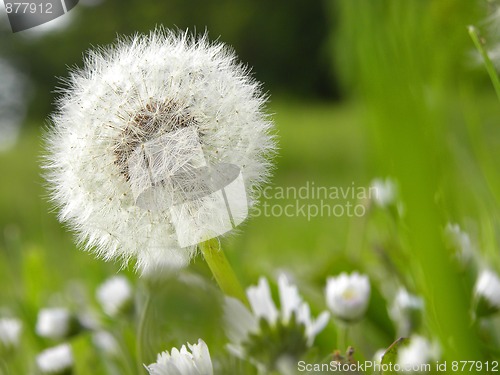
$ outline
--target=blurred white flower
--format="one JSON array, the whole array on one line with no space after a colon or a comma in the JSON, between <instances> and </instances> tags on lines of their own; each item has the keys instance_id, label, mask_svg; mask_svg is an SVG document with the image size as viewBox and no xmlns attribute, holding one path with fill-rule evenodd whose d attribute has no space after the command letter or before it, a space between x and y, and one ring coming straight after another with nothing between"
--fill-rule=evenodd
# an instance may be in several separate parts
<instances>
[{"instance_id":1,"label":"blurred white flower","mask_svg":"<svg viewBox=\"0 0 500 375\"><path fill-rule=\"evenodd\" d=\"M22 329L22 323L19 319L13 318L0 318L0 347L2 346L5 348L13 348L18 346L20 341L20 337Z\"/></svg>"},{"instance_id":2,"label":"blurred white flower","mask_svg":"<svg viewBox=\"0 0 500 375\"><path fill-rule=\"evenodd\" d=\"M485 316L500 311L500 278L495 272L489 269L483 269L478 276L474 289L474 294L476 301L476 313L480 316Z\"/></svg>"},{"instance_id":3,"label":"blurred white flower","mask_svg":"<svg viewBox=\"0 0 500 375\"><path fill-rule=\"evenodd\" d=\"M106 331L98 331L92 334L92 341L96 348L97 348L107 355L110 356L114 356L114 357L118 356L120 352L120 348L118 343L114 336L110 333Z\"/></svg>"},{"instance_id":4,"label":"blurred white flower","mask_svg":"<svg viewBox=\"0 0 500 375\"><path fill-rule=\"evenodd\" d=\"M439 359L440 353L439 345L435 342L431 343L428 339L418 335L412 335L409 340L409 344L400 348L398 352L397 364L399 365L403 372L411 372L418 373L419 366L422 372L426 369L423 366Z\"/></svg>"},{"instance_id":5,"label":"blurred white flower","mask_svg":"<svg viewBox=\"0 0 500 375\"><path fill-rule=\"evenodd\" d=\"M189 351L184 344L180 350L172 348L170 352L166 351L158 355L157 362L149 365L147 369L150 375L213 375L213 369L210 354L207 346L203 340L199 339L197 344L192 345L188 343Z\"/></svg>"},{"instance_id":6,"label":"blurred white flower","mask_svg":"<svg viewBox=\"0 0 500 375\"><path fill-rule=\"evenodd\" d=\"M396 202L397 194L397 187L394 181L390 178L386 178L385 180L377 178L372 181L370 188L370 193L374 193L371 196L376 205L382 208L388 207Z\"/></svg>"},{"instance_id":7,"label":"blurred white flower","mask_svg":"<svg viewBox=\"0 0 500 375\"><path fill-rule=\"evenodd\" d=\"M61 344L61 345L47 349L40 353L36 358L36 362L39 369L42 373L47 374L63 374L67 372L73 367L73 356L71 346L68 344Z\"/></svg>"},{"instance_id":8,"label":"blurred white flower","mask_svg":"<svg viewBox=\"0 0 500 375\"><path fill-rule=\"evenodd\" d=\"M113 317L117 316L118 314L127 310L131 306L133 298L133 290L128 280L123 276L114 276L105 281L96 291L96 296L105 313Z\"/></svg>"},{"instance_id":9,"label":"blurred white flower","mask_svg":"<svg viewBox=\"0 0 500 375\"><path fill-rule=\"evenodd\" d=\"M343 273L336 277L331 277L327 279L326 292L325 291L327 305L335 316L340 319L347 322L357 321L363 317L368 307L370 296L370 285L368 276L354 272L350 275Z\"/></svg>"},{"instance_id":10,"label":"blurred white flower","mask_svg":"<svg viewBox=\"0 0 500 375\"><path fill-rule=\"evenodd\" d=\"M376 351L373 356L373 362L377 363L381 363L384 355L385 355L386 349L380 349Z\"/></svg>"},{"instance_id":11,"label":"blurred white flower","mask_svg":"<svg viewBox=\"0 0 500 375\"><path fill-rule=\"evenodd\" d=\"M66 308L46 308L39 311L36 326L36 332L39 336L56 340L67 337L71 332L72 315L70 313Z\"/></svg>"},{"instance_id":12,"label":"blurred white flower","mask_svg":"<svg viewBox=\"0 0 500 375\"><path fill-rule=\"evenodd\" d=\"M456 251L456 255L459 261L463 264L469 263L475 256L475 249L473 245L469 235L465 232L461 230L460 226L457 224L448 223L445 229L445 235L448 241L452 248Z\"/></svg>"},{"instance_id":13,"label":"blurred white flower","mask_svg":"<svg viewBox=\"0 0 500 375\"><path fill-rule=\"evenodd\" d=\"M312 344L317 334L323 330L329 319L329 312L322 312L316 320L311 317L309 306L299 295L297 287L291 284L284 274L279 274L278 279L278 285L281 310L277 309L271 296L270 288L266 278L260 278L258 285L247 288L247 295L252 311L248 310L240 301L230 297L226 297L224 311L227 334L231 342L228 348L234 354L243 358L249 358L262 369L272 370L285 358L299 358Z\"/></svg>"},{"instance_id":14,"label":"blurred white flower","mask_svg":"<svg viewBox=\"0 0 500 375\"><path fill-rule=\"evenodd\" d=\"M137 260L136 266L140 271L177 270L186 265L195 252L194 244L181 248L178 235L195 234L198 221L220 225L221 215L227 215L227 207L211 196L204 196L203 207L190 201L174 212L170 211L203 187L193 172L193 168L233 165L241 169L244 205L252 205L255 188L268 178L270 170L269 156L275 151L274 137L270 134L273 124L263 110L266 99L244 66L236 62L236 56L223 44L209 42L206 37L195 38L188 35L159 29L145 36L122 39L109 48L92 52L87 56L84 69L72 73L65 93L58 103L58 111L52 117L53 126L48 135L47 178L52 187L52 198L60 208L59 218L77 232L79 242L105 259Z\"/></svg>"},{"instance_id":15,"label":"blurred white flower","mask_svg":"<svg viewBox=\"0 0 500 375\"><path fill-rule=\"evenodd\" d=\"M401 287L398 291L390 308L389 313L394 322L398 325L398 337L408 337L420 325L424 306L424 302L422 298L409 293L405 288Z\"/></svg>"}]
</instances>

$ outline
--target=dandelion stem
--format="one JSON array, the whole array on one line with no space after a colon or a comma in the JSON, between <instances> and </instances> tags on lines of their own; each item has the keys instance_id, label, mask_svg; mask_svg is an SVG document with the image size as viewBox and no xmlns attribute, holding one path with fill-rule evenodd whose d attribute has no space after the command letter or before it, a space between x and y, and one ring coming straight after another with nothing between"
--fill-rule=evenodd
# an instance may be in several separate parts
<instances>
[{"instance_id":1,"label":"dandelion stem","mask_svg":"<svg viewBox=\"0 0 500 375\"><path fill-rule=\"evenodd\" d=\"M477 29L473 26L468 26L468 31L471 38L475 46L481 55L485 65L487 71L489 75L497 95L500 101L500 81L498 75L492 62L486 50L482 41L480 40Z\"/></svg>"},{"instance_id":2,"label":"dandelion stem","mask_svg":"<svg viewBox=\"0 0 500 375\"><path fill-rule=\"evenodd\" d=\"M139 322L136 339L136 350L137 364L138 374L144 373L144 361L143 357L144 353L145 333L145 326L147 318L151 304L151 293L149 288L146 293L146 299L143 306Z\"/></svg>"},{"instance_id":3,"label":"dandelion stem","mask_svg":"<svg viewBox=\"0 0 500 375\"><path fill-rule=\"evenodd\" d=\"M209 240L201 243L200 242L199 247L215 279L223 293L228 296L236 298L248 306L248 301L244 292L233 270L220 246L219 240L216 237Z\"/></svg>"}]
</instances>

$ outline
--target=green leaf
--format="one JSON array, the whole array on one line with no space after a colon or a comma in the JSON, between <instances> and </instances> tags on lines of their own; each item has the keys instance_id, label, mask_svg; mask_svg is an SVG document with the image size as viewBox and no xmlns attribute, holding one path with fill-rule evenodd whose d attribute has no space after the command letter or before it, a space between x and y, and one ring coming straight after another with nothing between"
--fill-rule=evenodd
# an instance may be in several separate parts
<instances>
[{"instance_id":1,"label":"green leaf","mask_svg":"<svg viewBox=\"0 0 500 375\"><path fill-rule=\"evenodd\" d=\"M409 343L409 339L401 337L401 338L397 339L385 352L382 357L381 364L384 365L394 364L397 362L398 352L401 346L404 346ZM382 371L382 375L393 373L397 373L394 371L387 370L389 371ZM390 369L391 367L392 366L387 366ZM386 366L382 366L382 367L386 367Z\"/></svg>"}]
</instances>

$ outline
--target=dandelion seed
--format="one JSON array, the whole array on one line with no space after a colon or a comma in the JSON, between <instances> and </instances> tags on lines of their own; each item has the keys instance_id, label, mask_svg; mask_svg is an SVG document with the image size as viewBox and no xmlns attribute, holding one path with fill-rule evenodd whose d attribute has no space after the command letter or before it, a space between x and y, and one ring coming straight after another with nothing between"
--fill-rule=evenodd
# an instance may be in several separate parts
<instances>
[{"instance_id":1,"label":"dandelion seed","mask_svg":"<svg viewBox=\"0 0 500 375\"><path fill-rule=\"evenodd\" d=\"M261 278L257 286L253 286L247 289L247 295L252 311L248 310L240 301L230 297L226 297L224 312L228 337L232 343L227 348L235 355L242 358L249 359L263 371L269 371L292 360L295 360L302 356L313 343L316 336L327 324L329 317L328 312L322 312L316 320L311 317L309 306L299 295L297 287L291 284L285 275L281 274L278 278L279 295L281 310L277 309L271 296L270 288L267 279Z\"/></svg>"},{"instance_id":2,"label":"dandelion seed","mask_svg":"<svg viewBox=\"0 0 500 375\"><path fill-rule=\"evenodd\" d=\"M43 374L60 375L66 374L70 374L73 366L73 356L71 346L68 344L61 344L61 345L47 349L40 353L36 358L36 362L39 369Z\"/></svg>"},{"instance_id":3,"label":"dandelion seed","mask_svg":"<svg viewBox=\"0 0 500 375\"><path fill-rule=\"evenodd\" d=\"M15 318L0 318L0 347L4 346L3 347L7 349L11 349L16 347L19 345L20 337L22 329L22 322Z\"/></svg>"},{"instance_id":4,"label":"dandelion seed","mask_svg":"<svg viewBox=\"0 0 500 375\"><path fill-rule=\"evenodd\" d=\"M64 308L47 308L39 311L36 326L36 332L39 336L56 340L62 339L69 336L72 332L72 317L70 312Z\"/></svg>"},{"instance_id":5,"label":"dandelion seed","mask_svg":"<svg viewBox=\"0 0 500 375\"><path fill-rule=\"evenodd\" d=\"M105 313L113 317L114 317L127 310L132 306L133 293L131 285L125 277L121 276L114 276L105 281L96 291L96 296Z\"/></svg>"},{"instance_id":6,"label":"dandelion seed","mask_svg":"<svg viewBox=\"0 0 500 375\"><path fill-rule=\"evenodd\" d=\"M203 340L199 339L197 344L188 344L189 351L184 344L179 351L177 348L172 348L170 352L166 351L158 355L157 362L148 366L147 369L150 375L213 375L213 370L212 363L209 351L207 346Z\"/></svg>"},{"instance_id":7,"label":"dandelion seed","mask_svg":"<svg viewBox=\"0 0 500 375\"><path fill-rule=\"evenodd\" d=\"M370 284L367 276L355 272L349 275L344 272L337 277L332 277L328 278L326 288L326 300L327 304L334 316L346 322L353 322L362 318L366 311L369 303L370 295Z\"/></svg>"},{"instance_id":8,"label":"dandelion seed","mask_svg":"<svg viewBox=\"0 0 500 375\"><path fill-rule=\"evenodd\" d=\"M105 259L136 260L136 268L145 274L178 269L186 265L195 252L196 241L203 241L230 229L244 219L247 208L253 204L253 193L268 176L270 169L269 156L274 153L275 143L270 133L273 125L263 111L265 100L260 91L260 86L248 74L247 69L238 63L233 53L221 43L208 43L206 36L198 38L159 29L149 35L120 40L111 48L88 53L84 70L73 72L52 120L53 125L48 135L48 154L45 165L53 199L60 208L59 218L76 232L79 242Z\"/></svg>"}]
</instances>

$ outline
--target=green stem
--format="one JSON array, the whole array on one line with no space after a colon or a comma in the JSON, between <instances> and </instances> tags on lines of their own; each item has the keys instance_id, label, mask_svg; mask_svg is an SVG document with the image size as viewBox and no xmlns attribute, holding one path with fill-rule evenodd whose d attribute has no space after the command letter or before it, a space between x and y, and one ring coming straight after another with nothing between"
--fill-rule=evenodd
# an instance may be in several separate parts
<instances>
[{"instance_id":1,"label":"green stem","mask_svg":"<svg viewBox=\"0 0 500 375\"><path fill-rule=\"evenodd\" d=\"M485 48L483 43L480 39L477 29L473 26L468 26L468 31L471 38L475 46L480 53L485 64L486 69L489 75L497 95L500 101L500 81L498 75L494 66Z\"/></svg>"},{"instance_id":2,"label":"green stem","mask_svg":"<svg viewBox=\"0 0 500 375\"><path fill-rule=\"evenodd\" d=\"M349 327L345 324L341 322L340 321L337 325L337 342L338 350L343 354L347 350L348 344L347 346L348 340L348 329Z\"/></svg>"},{"instance_id":3,"label":"green stem","mask_svg":"<svg viewBox=\"0 0 500 375\"><path fill-rule=\"evenodd\" d=\"M138 374L144 373L145 369L144 368L144 352L145 332L145 328L147 316L151 305L151 293L149 289L147 291L146 300L143 307L140 318L138 328L136 339L136 350L137 364Z\"/></svg>"},{"instance_id":4,"label":"green stem","mask_svg":"<svg viewBox=\"0 0 500 375\"><path fill-rule=\"evenodd\" d=\"M219 241L216 237L209 240L201 243L200 242L199 247L214 277L220 288L225 295L239 299L243 303L247 306L249 305L245 293L236 276L224 253L220 247Z\"/></svg>"}]
</instances>

